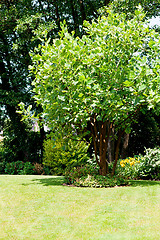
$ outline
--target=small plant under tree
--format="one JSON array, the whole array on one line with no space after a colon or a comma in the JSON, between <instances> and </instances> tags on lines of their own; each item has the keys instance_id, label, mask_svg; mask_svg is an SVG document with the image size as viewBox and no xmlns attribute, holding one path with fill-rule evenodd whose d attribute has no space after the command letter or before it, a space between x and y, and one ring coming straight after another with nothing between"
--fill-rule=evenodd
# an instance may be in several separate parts
<instances>
[{"instance_id":1,"label":"small plant under tree","mask_svg":"<svg viewBox=\"0 0 160 240\"><path fill-rule=\"evenodd\" d=\"M103 16L95 20L91 23L85 21L84 24L85 35L81 38L74 36L74 33L69 33L65 24L61 24L62 31L59 34L59 38L55 39L52 43L46 42L37 49L37 53L32 54L34 65L29 68L35 75L35 79L33 82L36 102L42 106L45 118L55 132L63 132L75 138L77 133L78 137L87 131L87 124L91 130L95 156L100 169L100 174L105 176L108 172L108 163L106 159L107 154L108 142L111 137L116 140L115 159L113 166L112 175L114 175L118 157L121 138L125 132L130 131L130 126L139 111L143 110L144 106L152 109L160 100L160 80L159 73L160 67L159 62L160 50L159 46L160 42L158 33L153 30L149 30L147 24L143 22L145 15L140 7L135 11L134 17L129 21L126 14L116 14L109 10L107 17Z\"/></svg>"}]
</instances>

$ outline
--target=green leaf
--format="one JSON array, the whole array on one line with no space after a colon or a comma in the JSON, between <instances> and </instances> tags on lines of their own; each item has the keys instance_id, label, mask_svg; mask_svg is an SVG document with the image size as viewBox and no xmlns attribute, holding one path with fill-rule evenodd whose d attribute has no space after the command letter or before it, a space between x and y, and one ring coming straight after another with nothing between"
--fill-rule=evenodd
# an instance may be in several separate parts
<instances>
[{"instance_id":1,"label":"green leaf","mask_svg":"<svg viewBox=\"0 0 160 240\"><path fill-rule=\"evenodd\" d=\"M143 84L139 86L138 91L142 91L146 89L146 85L144 84Z\"/></svg>"},{"instance_id":2,"label":"green leaf","mask_svg":"<svg viewBox=\"0 0 160 240\"><path fill-rule=\"evenodd\" d=\"M62 101L65 101L65 96L62 96L58 95L58 99Z\"/></svg>"}]
</instances>

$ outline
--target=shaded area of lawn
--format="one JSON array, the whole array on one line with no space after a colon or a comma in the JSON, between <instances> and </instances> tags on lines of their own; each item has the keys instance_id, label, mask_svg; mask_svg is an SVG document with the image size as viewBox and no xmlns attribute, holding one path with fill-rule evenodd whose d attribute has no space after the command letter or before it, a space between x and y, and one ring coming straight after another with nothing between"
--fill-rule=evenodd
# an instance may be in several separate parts
<instances>
[{"instance_id":1,"label":"shaded area of lawn","mask_svg":"<svg viewBox=\"0 0 160 240\"><path fill-rule=\"evenodd\" d=\"M159 185L160 187L160 181L156 181L146 180L132 180L128 183L130 183L130 186L135 187L139 186L140 187L152 186Z\"/></svg>"},{"instance_id":2,"label":"shaded area of lawn","mask_svg":"<svg viewBox=\"0 0 160 240\"><path fill-rule=\"evenodd\" d=\"M31 181L35 184L41 184L45 186L66 186L64 185L63 185L65 181L65 178L62 176L55 176L51 177L47 178L47 177L42 179L36 178L38 179L34 179ZM160 181L143 180L130 180L129 183L130 186L135 187L141 187L152 186L159 185L160 187Z\"/></svg>"},{"instance_id":3,"label":"shaded area of lawn","mask_svg":"<svg viewBox=\"0 0 160 240\"><path fill-rule=\"evenodd\" d=\"M33 179L31 183L25 184L24 183L21 185L27 186L33 184L42 184L44 186L63 186L64 182L64 177L62 176L55 176L51 177L47 177L45 178L40 179L42 178Z\"/></svg>"}]
</instances>

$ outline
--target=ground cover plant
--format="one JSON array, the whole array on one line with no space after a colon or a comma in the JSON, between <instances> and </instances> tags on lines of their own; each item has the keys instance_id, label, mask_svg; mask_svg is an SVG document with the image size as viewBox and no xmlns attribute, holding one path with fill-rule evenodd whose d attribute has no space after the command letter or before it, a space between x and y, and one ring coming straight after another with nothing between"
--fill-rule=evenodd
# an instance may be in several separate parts
<instances>
[{"instance_id":1,"label":"ground cover plant","mask_svg":"<svg viewBox=\"0 0 160 240\"><path fill-rule=\"evenodd\" d=\"M133 181L131 187L101 188L79 188L63 186L63 177L43 176L24 176L20 175L14 176L4 175L0 175L0 239L8 240L13 239L19 240L26 239L32 240L35 239L52 239L61 240L65 239L76 240L99 240L103 239L136 240L160 240L159 226L160 218L159 210L160 188L160 182L152 181Z\"/></svg>"}]
</instances>

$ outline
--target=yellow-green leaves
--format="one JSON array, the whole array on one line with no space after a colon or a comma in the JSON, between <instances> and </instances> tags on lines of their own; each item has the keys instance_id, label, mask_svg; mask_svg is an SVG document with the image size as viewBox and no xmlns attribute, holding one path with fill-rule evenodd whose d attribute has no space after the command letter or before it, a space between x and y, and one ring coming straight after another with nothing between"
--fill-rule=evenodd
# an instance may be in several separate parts
<instances>
[{"instance_id":1,"label":"yellow-green leaves","mask_svg":"<svg viewBox=\"0 0 160 240\"><path fill-rule=\"evenodd\" d=\"M115 125L123 121L124 127L128 118L128 114L136 111L143 105L153 106L158 101L159 89L159 58L158 37L154 30L148 31L146 24L142 21L145 15L139 7L132 19L128 20L125 14L120 15L108 10L108 17L103 16L96 21L92 21L91 25L89 22L84 22L86 34L81 39L68 32L65 24L62 24L62 30L60 33L60 38L54 39L53 44L47 43L41 50L41 55L33 56L36 68L32 68L36 75L35 88L36 95L41 95L39 101L44 109L47 119L55 126L59 126L65 122L67 127L72 129L72 123L76 127L85 126L89 118L95 114L100 119L104 118L114 122ZM152 92L156 93L153 96Z\"/></svg>"}]
</instances>

